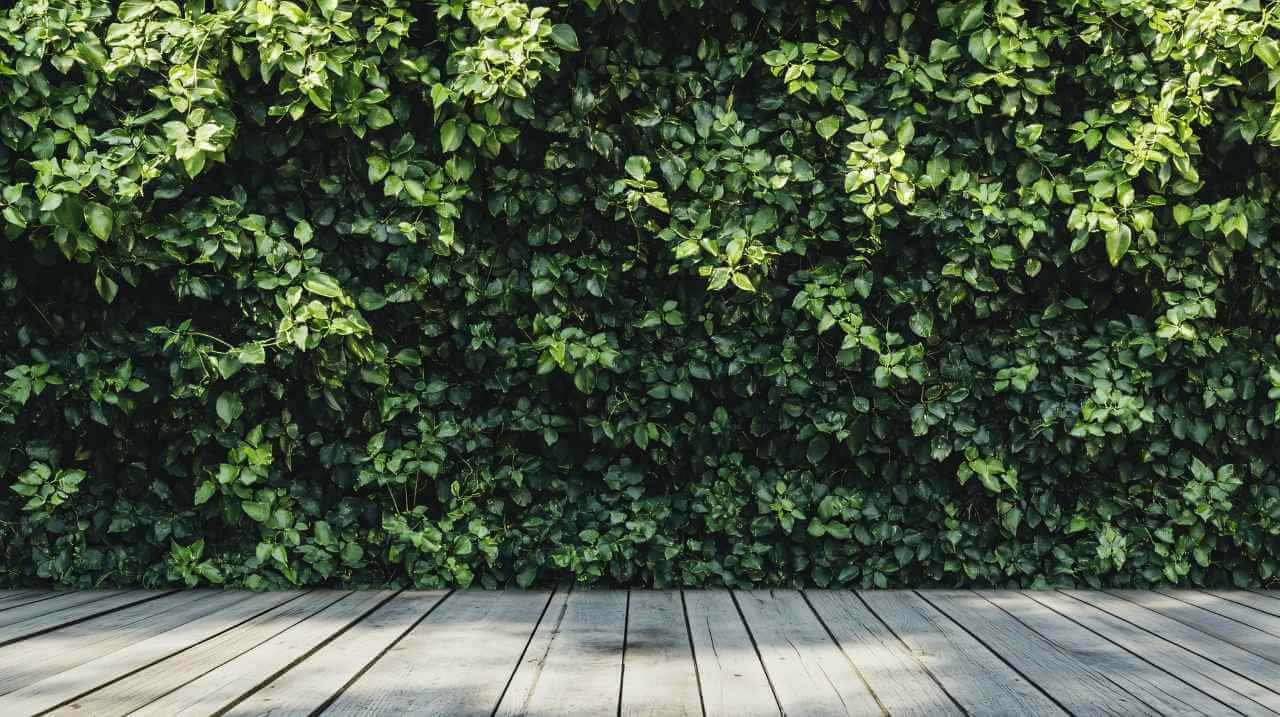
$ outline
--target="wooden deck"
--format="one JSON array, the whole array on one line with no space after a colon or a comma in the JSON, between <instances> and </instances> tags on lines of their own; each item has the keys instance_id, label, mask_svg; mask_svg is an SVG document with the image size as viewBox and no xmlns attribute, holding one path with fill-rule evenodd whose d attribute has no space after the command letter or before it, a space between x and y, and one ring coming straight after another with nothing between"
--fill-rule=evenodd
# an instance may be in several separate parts
<instances>
[{"instance_id":1,"label":"wooden deck","mask_svg":"<svg viewBox=\"0 0 1280 717\"><path fill-rule=\"evenodd\" d=\"M293 593L96 591L66 593L0 590L0 715L59 714L223 715L398 714L441 715L1064 715L1272 715L1280 713L1280 593L1249 592L935 591L729 591L355 592L325 590Z\"/></svg>"}]
</instances>

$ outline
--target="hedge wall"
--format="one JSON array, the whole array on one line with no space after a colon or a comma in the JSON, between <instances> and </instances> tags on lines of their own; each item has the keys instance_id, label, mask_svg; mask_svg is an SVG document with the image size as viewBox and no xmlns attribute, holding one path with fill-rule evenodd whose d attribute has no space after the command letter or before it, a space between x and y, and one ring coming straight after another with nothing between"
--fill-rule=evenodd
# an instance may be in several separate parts
<instances>
[{"instance_id":1,"label":"hedge wall","mask_svg":"<svg viewBox=\"0 0 1280 717\"><path fill-rule=\"evenodd\" d=\"M0 584L525 586L569 580L624 585L1261 585L1275 582L1280 550L1280 261L1278 241L1280 5L1252 0L860 0L560 0L547 6L496 0L15 0L0 16Z\"/></svg>"}]
</instances>

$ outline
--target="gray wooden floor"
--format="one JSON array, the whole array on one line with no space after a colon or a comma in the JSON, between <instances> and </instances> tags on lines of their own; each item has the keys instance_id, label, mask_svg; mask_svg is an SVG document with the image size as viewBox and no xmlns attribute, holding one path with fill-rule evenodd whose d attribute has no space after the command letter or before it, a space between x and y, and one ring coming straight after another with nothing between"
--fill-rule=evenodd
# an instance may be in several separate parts
<instances>
[{"instance_id":1,"label":"gray wooden floor","mask_svg":"<svg viewBox=\"0 0 1280 717\"><path fill-rule=\"evenodd\" d=\"M1280 593L1249 592L933 591L715 591L373 592L317 591L288 593L96 591L68 593L0 590L0 715L55 714L233 715L388 714L451 715L1017 715L1280 714Z\"/></svg>"}]
</instances>

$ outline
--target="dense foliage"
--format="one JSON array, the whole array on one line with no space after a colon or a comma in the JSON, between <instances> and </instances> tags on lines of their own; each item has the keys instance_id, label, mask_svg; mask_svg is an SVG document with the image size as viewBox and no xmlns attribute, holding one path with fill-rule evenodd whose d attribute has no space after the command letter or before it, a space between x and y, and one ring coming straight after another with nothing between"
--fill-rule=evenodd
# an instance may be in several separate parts
<instances>
[{"instance_id":1,"label":"dense foliage","mask_svg":"<svg viewBox=\"0 0 1280 717\"><path fill-rule=\"evenodd\" d=\"M1252 0L813 0L562 0L546 6L495 0L16 0L0 13L0 584L522 585L578 580L631 585L1268 584L1280 559L1280 244L1271 240L1280 220L1280 5Z\"/></svg>"}]
</instances>

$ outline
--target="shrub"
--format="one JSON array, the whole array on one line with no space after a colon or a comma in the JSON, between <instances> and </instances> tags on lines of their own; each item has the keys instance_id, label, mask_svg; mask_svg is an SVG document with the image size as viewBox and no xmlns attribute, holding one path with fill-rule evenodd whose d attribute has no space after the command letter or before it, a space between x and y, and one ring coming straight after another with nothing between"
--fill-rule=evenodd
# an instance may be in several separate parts
<instances>
[{"instance_id":1,"label":"shrub","mask_svg":"<svg viewBox=\"0 0 1280 717\"><path fill-rule=\"evenodd\" d=\"M565 580L634 585L1259 585L1274 580L1280 548L1277 197L1280 16L1256 0L816 1L589 0L533 6L517 0L16 0L0 15L0 477L0 583L525 586Z\"/></svg>"}]
</instances>

